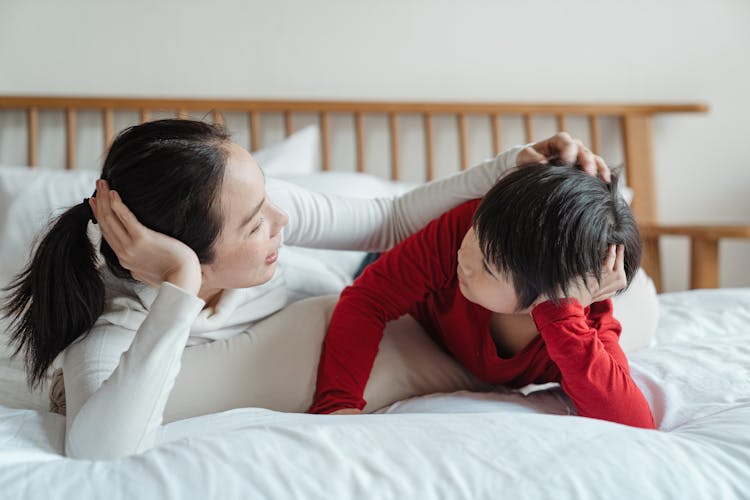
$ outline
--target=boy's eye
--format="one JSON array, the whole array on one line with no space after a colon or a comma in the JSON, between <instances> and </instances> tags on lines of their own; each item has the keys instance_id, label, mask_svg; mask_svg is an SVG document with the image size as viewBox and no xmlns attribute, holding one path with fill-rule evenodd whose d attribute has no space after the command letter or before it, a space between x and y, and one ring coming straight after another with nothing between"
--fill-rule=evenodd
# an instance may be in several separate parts
<instances>
[{"instance_id":1,"label":"boy's eye","mask_svg":"<svg viewBox=\"0 0 750 500\"><path fill-rule=\"evenodd\" d=\"M483 260L482 262L482 266L485 272L489 274L495 276L489 268L486 261Z\"/></svg>"}]
</instances>

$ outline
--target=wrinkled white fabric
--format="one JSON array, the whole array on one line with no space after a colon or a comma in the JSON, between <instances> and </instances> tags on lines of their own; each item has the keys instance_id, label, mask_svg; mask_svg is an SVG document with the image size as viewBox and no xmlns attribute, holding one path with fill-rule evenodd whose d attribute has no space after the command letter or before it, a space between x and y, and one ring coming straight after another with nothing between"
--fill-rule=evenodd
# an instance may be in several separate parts
<instances>
[{"instance_id":1,"label":"wrinkled white fabric","mask_svg":"<svg viewBox=\"0 0 750 500\"><path fill-rule=\"evenodd\" d=\"M483 499L506 498L575 500L618 499L747 499L750 480L750 331L750 289L724 289L675 293L660 295L661 317L655 345L629 355L632 375L653 408L659 431L644 430L604 421L566 415L568 407L557 391L539 391L525 397L513 391L488 394L462 393L429 396L395 404L384 414L345 416L293 414L246 408L177 421L160 427L158 446L144 454L109 462L76 460L63 456L65 418L42 411L0 407L0 477L3 498L45 499L55 498L96 499L272 498Z\"/></svg>"}]
</instances>

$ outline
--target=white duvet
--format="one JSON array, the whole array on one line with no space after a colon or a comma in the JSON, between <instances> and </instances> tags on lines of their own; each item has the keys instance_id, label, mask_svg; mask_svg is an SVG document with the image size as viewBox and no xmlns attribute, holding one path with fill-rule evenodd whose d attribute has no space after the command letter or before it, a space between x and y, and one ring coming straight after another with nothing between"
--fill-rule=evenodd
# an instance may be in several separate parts
<instances>
[{"instance_id":1,"label":"white duvet","mask_svg":"<svg viewBox=\"0 0 750 500\"><path fill-rule=\"evenodd\" d=\"M41 407L43 398L21 393L18 370L5 362L0 371L0 499L49 498L93 499L240 498L448 498L545 498L566 499L637 498L716 499L750 498L750 289L676 292L660 296L661 317L655 345L629 355L633 376L651 404L659 431L649 431L570 415L567 399L555 388L524 395L510 391L494 394L461 393L430 396L397 403L380 414L357 416L328 416L278 413L259 409L243 409L176 422L164 427L160 446L142 455L111 462L77 461L63 457L64 418L38 409L13 409L18 406Z\"/></svg>"}]
</instances>

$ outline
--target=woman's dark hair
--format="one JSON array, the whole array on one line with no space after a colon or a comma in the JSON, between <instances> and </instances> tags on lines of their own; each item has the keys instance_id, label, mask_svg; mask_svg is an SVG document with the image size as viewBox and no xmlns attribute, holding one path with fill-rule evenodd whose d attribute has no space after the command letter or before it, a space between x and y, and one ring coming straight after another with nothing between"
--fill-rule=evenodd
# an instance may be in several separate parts
<instances>
[{"instance_id":1,"label":"woman's dark hair","mask_svg":"<svg viewBox=\"0 0 750 500\"><path fill-rule=\"evenodd\" d=\"M229 135L222 127L198 121L167 119L149 122L124 129L112 143L103 165L101 178L107 181L142 224L151 229L178 239L193 249L201 262L212 262L213 246L221 231L222 221L219 198L228 152ZM90 210L85 202L69 209L51 222L49 230L39 243L28 265L4 290L10 293L3 306L3 313L11 318L10 344L15 346L14 356L23 350L29 386L33 388L43 382L48 368L60 352L92 327L104 308L104 283L97 269L96 252L87 234ZM129 272L121 266L111 247L102 238L100 250L106 264L116 277L133 280Z\"/></svg>"},{"instance_id":2,"label":"woman's dark hair","mask_svg":"<svg viewBox=\"0 0 750 500\"><path fill-rule=\"evenodd\" d=\"M600 282L603 263L611 244L624 244L624 264L628 285L640 265L642 244L635 220L627 204L617 191L619 176L613 173L610 184L569 165L537 164L521 167L499 180L483 199L474 215L473 224L485 260L511 279L519 299L518 310L526 309L541 295L558 298L560 291L567 297L572 280L593 274Z\"/></svg>"}]
</instances>

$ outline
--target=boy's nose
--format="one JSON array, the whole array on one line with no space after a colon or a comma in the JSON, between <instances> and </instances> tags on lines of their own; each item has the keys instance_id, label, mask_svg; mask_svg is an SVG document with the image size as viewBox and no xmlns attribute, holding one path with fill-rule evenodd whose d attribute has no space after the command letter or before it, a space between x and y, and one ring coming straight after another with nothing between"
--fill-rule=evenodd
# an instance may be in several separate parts
<instances>
[{"instance_id":1,"label":"boy's nose","mask_svg":"<svg viewBox=\"0 0 750 500\"><path fill-rule=\"evenodd\" d=\"M461 274L464 277L468 277L472 274L463 266L461 256L461 251L459 250L457 258L457 272Z\"/></svg>"}]
</instances>

